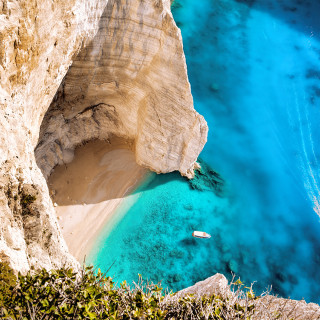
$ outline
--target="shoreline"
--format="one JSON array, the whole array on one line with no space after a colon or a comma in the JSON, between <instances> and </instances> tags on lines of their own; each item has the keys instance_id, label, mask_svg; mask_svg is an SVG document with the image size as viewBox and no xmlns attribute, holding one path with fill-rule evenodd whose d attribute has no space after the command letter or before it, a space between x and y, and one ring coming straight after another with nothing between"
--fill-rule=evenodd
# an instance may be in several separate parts
<instances>
[{"instance_id":1,"label":"shoreline","mask_svg":"<svg viewBox=\"0 0 320 320\"><path fill-rule=\"evenodd\" d=\"M87 143L86 145L76 148L73 160L68 164L60 165L55 168L48 180L48 184L52 200L54 202L56 213L61 230L70 252L80 263L84 263L84 258L88 256L97 238L104 228L116 214L118 208L129 195L133 191L143 182L149 170L141 167L136 164L133 152L129 148L128 144L122 141L108 142L99 140L95 140Z\"/></svg>"}]
</instances>

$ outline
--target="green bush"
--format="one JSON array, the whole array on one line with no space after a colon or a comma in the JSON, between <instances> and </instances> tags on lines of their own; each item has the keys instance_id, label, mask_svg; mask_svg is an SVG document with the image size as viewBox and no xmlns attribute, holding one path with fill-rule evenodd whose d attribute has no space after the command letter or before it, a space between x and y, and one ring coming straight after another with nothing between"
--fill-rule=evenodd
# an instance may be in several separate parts
<instances>
[{"instance_id":1,"label":"green bush","mask_svg":"<svg viewBox=\"0 0 320 320\"><path fill-rule=\"evenodd\" d=\"M36 200L36 196L28 194L26 194L22 196L21 201L22 206L25 206L32 203Z\"/></svg>"},{"instance_id":2,"label":"green bush","mask_svg":"<svg viewBox=\"0 0 320 320\"><path fill-rule=\"evenodd\" d=\"M234 281L222 292L218 295L182 295L178 293L173 294L166 292L158 285L142 282L141 275L138 283L131 288L124 282L117 288L111 278L106 276L99 271L95 273L92 267L87 267L76 273L70 269L64 268L50 271L42 270L31 270L25 275L18 274L18 278L7 264L0 262L0 319L14 320L89 319L108 319L112 320L121 319L161 319L165 320L184 319L201 319L222 320L241 319L245 320L276 319L307 319L311 320L320 319L320 307L314 304L307 305L304 301L300 301L278 298L267 293L256 297L251 287L245 287L240 280Z\"/></svg>"},{"instance_id":3,"label":"green bush","mask_svg":"<svg viewBox=\"0 0 320 320\"><path fill-rule=\"evenodd\" d=\"M0 263L0 310L2 310L7 306L10 301L13 290L17 282L17 279L14 273L7 263Z\"/></svg>"}]
</instances>

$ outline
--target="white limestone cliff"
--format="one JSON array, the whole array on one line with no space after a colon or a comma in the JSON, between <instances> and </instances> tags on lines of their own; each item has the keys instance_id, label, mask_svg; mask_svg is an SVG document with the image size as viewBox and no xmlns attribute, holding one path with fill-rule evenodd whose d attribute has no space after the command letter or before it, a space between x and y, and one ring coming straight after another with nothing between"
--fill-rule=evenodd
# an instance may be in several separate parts
<instances>
[{"instance_id":1,"label":"white limestone cliff","mask_svg":"<svg viewBox=\"0 0 320 320\"><path fill-rule=\"evenodd\" d=\"M60 231L45 179L56 164L70 161L75 147L85 141L96 138L107 139L117 136L127 139L133 146L138 163L158 172L178 170L185 175L192 176L192 168L206 140L207 127L203 118L195 112L188 82L180 32L173 21L168 0L75 0L65 1L38 0L18 1L0 0L0 221L0 260L9 262L14 269L25 272L30 266L52 268L66 264L77 266L76 261L69 253ZM33 151L37 144L36 157Z\"/></svg>"},{"instance_id":2,"label":"white limestone cliff","mask_svg":"<svg viewBox=\"0 0 320 320\"><path fill-rule=\"evenodd\" d=\"M49 105L72 61L73 56L95 35L100 17L106 5L106 1L98 0L81 1L77 0L65 1L38 0L18 1L0 0L0 164L0 260L9 262L14 269L25 272L30 266L51 268L66 264L77 266L76 262L69 253L60 231L45 180L35 161L34 150L38 139L41 121Z\"/></svg>"},{"instance_id":3,"label":"white limestone cliff","mask_svg":"<svg viewBox=\"0 0 320 320\"><path fill-rule=\"evenodd\" d=\"M164 173L179 170L183 175L192 176L195 162L206 141L207 135L207 126L205 120L193 109L193 101L188 80L180 30L176 26L170 11L170 4L160 1L136 1L110 0L103 13L99 25L99 30L92 41L76 57L45 117L41 130L40 141L36 151L37 161L45 176L49 175L52 168L59 163L68 162L75 147L84 141L92 139L109 139L114 135L133 142L137 163L159 173Z\"/></svg>"}]
</instances>

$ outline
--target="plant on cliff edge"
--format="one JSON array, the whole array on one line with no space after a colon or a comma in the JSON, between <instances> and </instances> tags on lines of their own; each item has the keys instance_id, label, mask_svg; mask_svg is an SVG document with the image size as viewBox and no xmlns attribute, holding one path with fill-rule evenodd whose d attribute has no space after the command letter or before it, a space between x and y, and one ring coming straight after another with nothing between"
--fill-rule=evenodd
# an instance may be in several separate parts
<instances>
[{"instance_id":1,"label":"plant on cliff edge","mask_svg":"<svg viewBox=\"0 0 320 320\"><path fill-rule=\"evenodd\" d=\"M256 297L253 292L251 287L245 288L240 281L232 282L225 292L218 295L202 296L165 293L160 286L152 283L144 283L140 275L139 281L131 288L124 282L117 288L111 278L106 276L99 271L95 273L92 267L85 267L78 274L66 268L51 271L41 270L31 270L25 275L19 274L17 278L8 265L0 262L0 319L34 320L65 319L199 319L215 319L219 320L238 319L319 319L320 314L315 312L306 317L297 317L297 301L290 305L286 301L275 306L274 302L276 298L272 296Z\"/></svg>"}]
</instances>

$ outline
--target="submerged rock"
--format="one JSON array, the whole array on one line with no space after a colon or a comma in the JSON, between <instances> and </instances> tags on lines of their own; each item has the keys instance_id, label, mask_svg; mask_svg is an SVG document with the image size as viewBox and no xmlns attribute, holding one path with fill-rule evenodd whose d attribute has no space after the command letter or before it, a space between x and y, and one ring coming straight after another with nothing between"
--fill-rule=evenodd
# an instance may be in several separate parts
<instances>
[{"instance_id":1,"label":"submerged rock","mask_svg":"<svg viewBox=\"0 0 320 320\"><path fill-rule=\"evenodd\" d=\"M215 171L206 163L202 160L198 158L199 168L195 171L195 175L194 178L190 179L189 182L191 188L201 191L210 191L214 192L217 196L222 196L223 188L223 184L224 182L220 175Z\"/></svg>"},{"instance_id":2,"label":"submerged rock","mask_svg":"<svg viewBox=\"0 0 320 320\"><path fill-rule=\"evenodd\" d=\"M232 259L231 259L228 264L228 265L230 269L230 270L236 274L238 274L239 270L238 268L238 264L236 260Z\"/></svg>"},{"instance_id":3,"label":"submerged rock","mask_svg":"<svg viewBox=\"0 0 320 320\"><path fill-rule=\"evenodd\" d=\"M210 90L213 92L215 92L219 91L220 88L218 84L216 83L212 83L210 86Z\"/></svg>"}]
</instances>

